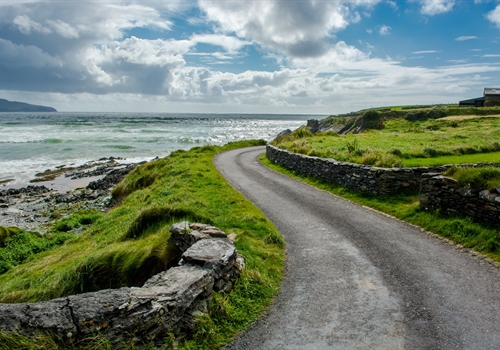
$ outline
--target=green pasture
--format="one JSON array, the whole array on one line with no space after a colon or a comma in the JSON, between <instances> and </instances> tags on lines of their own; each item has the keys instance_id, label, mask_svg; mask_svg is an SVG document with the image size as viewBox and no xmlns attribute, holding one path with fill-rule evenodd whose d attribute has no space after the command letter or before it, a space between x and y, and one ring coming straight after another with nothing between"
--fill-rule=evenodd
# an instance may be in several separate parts
<instances>
[{"instance_id":1,"label":"green pasture","mask_svg":"<svg viewBox=\"0 0 500 350\"><path fill-rule=\"evenodd\" d=\"M297 130L288 136L279 138L272 142L276 146L296 153L327 158L332 158L336 160L383 167L408 167L466 163L495 162L500 161L500 116L491 116L485 117L477 116L466 119L451 119L446 118L411 121L401 118L389 119L384 121L381 129L367 129L357 134L349 134L341 135L332 131L320 133L313 135L304 129Z\"/></svg>"}]
</instances>

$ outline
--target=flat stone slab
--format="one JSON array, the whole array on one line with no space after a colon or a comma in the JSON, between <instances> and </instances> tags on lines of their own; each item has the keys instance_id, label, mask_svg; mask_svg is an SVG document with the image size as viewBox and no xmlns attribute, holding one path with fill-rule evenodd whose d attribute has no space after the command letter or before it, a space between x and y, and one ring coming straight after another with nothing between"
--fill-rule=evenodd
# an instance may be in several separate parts
<instances>
[{"instance_id":1,"label":"flat stone slab","mask_svg":"<svg viewBox=\"0 0 500 350\"><path fill-rule=\"evenodd\" d=\"M236 259L236 249L230 240L225 238L211 238L198 241L182 254L182 259L187 262L202 266L226 264L230 259Z\"/></svg>"},{"instance_id":2,"label":"flat stone slab","mask_svg":"<svg viewBox=\"0 0 500 350\"><path fill-rule=\"evenodd\" d=\"M54 300L42 303L24 304L0 304L0 319L1 329L12 331L43 329L59 333L65 333L77 330L72 320L71 311L68 307L68 299L60 298Z\"/></svg>"},{"instance_id":3,"label":"flat stone slab","mask_svg":"<svg viewBox=\"0 0 500 350\"><path fill-rule=\"evenodd\" d=\"M210 286L213 282L213 277L210 272L211 271L201 267L192 265L185 265L183 266L175 267L154 276L147 280L143 287L132 291L133 295L138 296L146 296L150 294L156 295L160 295L164 298L169 297L175 298L185 294L194 295L193 300Z\"/></svg>"}]
</instances>

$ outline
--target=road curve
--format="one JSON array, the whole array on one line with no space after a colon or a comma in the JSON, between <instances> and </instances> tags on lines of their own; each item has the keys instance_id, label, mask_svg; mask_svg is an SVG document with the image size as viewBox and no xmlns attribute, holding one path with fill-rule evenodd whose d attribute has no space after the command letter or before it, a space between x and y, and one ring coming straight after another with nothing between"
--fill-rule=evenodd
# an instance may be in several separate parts
<instances>
[{"instance_id":1,"label":"road curve","mask_svg":"<svg viewBox=\"0 0 500 350\"><path fill-rule=\"evenodd\" d=\"M419 348L426 349L500 349L500 275L497 269L480 258L464 253L408 224L352 203L277 173L261 165L256 158L265 151L264 147L252 147L221 153L214 159L214 163L226 179L264 212L284 236L287 244L286 274L282 284L282 289L273 306L253 327L228 345L227 349L377 349Z\"/></svg>"}]
</instances>

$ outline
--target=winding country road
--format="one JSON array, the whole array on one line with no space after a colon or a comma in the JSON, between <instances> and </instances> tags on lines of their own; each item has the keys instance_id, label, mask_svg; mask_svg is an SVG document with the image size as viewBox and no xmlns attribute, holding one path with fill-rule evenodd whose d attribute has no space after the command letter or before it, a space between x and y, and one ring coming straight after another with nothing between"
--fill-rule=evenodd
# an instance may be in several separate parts
<instances>
[{"instance_id":1,"label":"winding country road","mask_svg":"<svg viewBox=\"0 0 500 350\"><path fill-rule=\"evenodd\" d=\"M282 290L269 312L249 330L228 345L227 349L421 349L500 349L500 274L497 268L477 257L454 249L451 245L423 232L418 228L342 199L277 173L261 165L255 158L266 150L263 146L228 151L217 156L214 161L218 169L232 185L260 208L284 236L287 244L286 275L282 283Z\"/></svg>"}]
</instances>

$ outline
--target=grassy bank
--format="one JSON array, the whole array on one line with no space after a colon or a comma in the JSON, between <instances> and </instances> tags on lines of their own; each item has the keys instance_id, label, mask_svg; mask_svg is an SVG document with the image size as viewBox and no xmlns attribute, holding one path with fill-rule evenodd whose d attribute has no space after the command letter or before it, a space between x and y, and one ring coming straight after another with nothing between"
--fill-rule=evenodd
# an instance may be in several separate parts
<instances>
[{"instance_id":1,"label":"grassy bank","mask_svg":"<svg viewBox=\"0 0 500 350\"><path fill-rule=\"evenodd\" d=\"M473 249L487 256L496 262L500 264L500 231L493 225L474 222L469 218L458 215L451 215L438 210L428 211L421 209L419 205L418 194L401 194L381 196L366 195L337 185L332 184L310 177L302 176L279 165L274 164L264 155L260 158L262 163L270 168L333 194L354 202L388 214L446 238L467 248Z\"/></svg>"},{"instance_id":2,"label":"grassy bank","mask_svg":"<svg viewBox=\"0 0 500 350\"><path fill-rule=\"evenodd\" d=\"M261 212L226 182L213 166L212 159L218 153L230 149L261 144L263 141L247 141L229 144L223 147L209 146L194 148L188 151L176 151L169 156L140 166L130 173L113 191L114 200L120 204L104 216L99 218L78 238L68 241L60 247L38 254L22 264L0 275L0 302L28 302L46 300L67 295L123 286L139 286L151 276L170 265L176 254L175 248L164 244L170 235L168 228L174 222L185 220L212 224L227 232L236 234L235 244L238 250L246 259L246 267L230 295L215 295L210 317L202 319L193 340L187 340L179 344L179 348L194 349L198 348L213 349L219 348L233 336L256 320L278 292L284 264L284 245L280 234ZM8 336L0 333L0 342ZM67 219L65 224L70 224L72 219Z\"/></svg>"},{"instance_id":3,"label":"grassy bank","mask_svg":"<svg viewBox=\"0 0 500 350\"><path fill-rule=\"evenodd\" d=\"M314 136L306 130L298 130L288 136L279 138L271 143L278 147L302 154L327 158L333 158L339 161L343 161L385 167L403 167L454 164L469 162L491 162L500 160L500 116L490 116L486 117L475 116L475 117L452 119L447 118L420 120L413 121L402 118L389 119L384 122L382 129L369 129L357 134L349 134L341 135L334 132L319 133Z\"/></svg>"}]
</instances>

